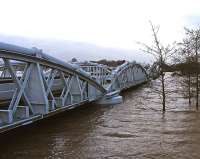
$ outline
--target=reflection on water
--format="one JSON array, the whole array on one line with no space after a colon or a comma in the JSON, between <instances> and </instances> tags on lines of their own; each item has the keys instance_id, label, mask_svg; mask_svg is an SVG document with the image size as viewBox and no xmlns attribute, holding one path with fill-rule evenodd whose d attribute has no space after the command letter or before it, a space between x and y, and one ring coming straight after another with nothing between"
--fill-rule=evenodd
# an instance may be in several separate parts
<instances>
[{"instance_id":1,"label":"reflection on water","mask_svg":"<svg viewBox=\"0 0 200 159\"><path fill-rule=\"evenodd\" d=\"M79 159L85 159L89 158L93 159L107 158L105 159L142 158L146 159L151 158L166 159L164 158L191 159L199 158L200 154L200 114L187 105L187 101L177 97L176 93L172 94L167 106L168 111L164 114L158 110L162 109L158 103L159 99L149 88L149 83L138 88L126 91L127 92L122 93L125 101L121 104L113 106L86 105L74 110L61 114L56 117L18 130L10 133L5 136L1 136L0 155L1 159L15 158L20 159L24 158L37 159L42 158L51 159L56 158ZM158 82L154 81L154 85Z\"/></svg>"}]
</instances>

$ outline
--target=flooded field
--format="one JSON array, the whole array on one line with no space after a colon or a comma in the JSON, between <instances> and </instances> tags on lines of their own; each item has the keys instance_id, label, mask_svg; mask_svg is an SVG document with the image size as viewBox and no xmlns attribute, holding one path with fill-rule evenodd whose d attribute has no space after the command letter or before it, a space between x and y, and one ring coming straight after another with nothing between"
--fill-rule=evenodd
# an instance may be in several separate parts
<instances>
[{"instance_id":1,"label":"flooded field","mask_svg":"<svg viewBox=\"0 0 200 159\"><path fill-rule=\"evenodd\" d=\"M174 89L174 93L170 93L167 104L166 113L164 114L160 111L162 107L159 103L159 97L150 88L151 83L154 86L158 84L158 81L153 81L137 88L131 89L122 93L124 100L122 104L111 106L103 106L91 104L63 113L55 117L9 133L0 137L0 159L44 159L99 159L103 158L108 159L162 159L195 159L200 158L200 116L199 112L195 111L195 106L188 106L187 99L183 99L180 90L179 82L174 78L170 78L171 82L167 85Z\"/></svg>"}]
</instances>

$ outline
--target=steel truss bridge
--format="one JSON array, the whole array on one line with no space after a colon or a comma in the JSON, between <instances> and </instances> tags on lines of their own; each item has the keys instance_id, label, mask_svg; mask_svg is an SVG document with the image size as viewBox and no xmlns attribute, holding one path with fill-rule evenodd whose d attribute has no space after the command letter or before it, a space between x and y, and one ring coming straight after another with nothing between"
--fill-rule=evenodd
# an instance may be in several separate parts
<instances>
[{"instance_id":1,"label":"steel truss bridge","mask_svg":"<svg viewBox=\"0 0 200 159\"><path fill-rule=\"evenodd\" d=\"M42 52L43 51L36 48L29 49L4 43L0 43L0 133L17 127L28 124L33 122L50 116L66 110L71 109L89 102L97 102L97 103L107 97L112 98L112 92L118 92L145 82L148 80L148 75L142 66L134 62L126 62L122 65L114 69L112 69L104 65L93 63L67 63Z\"/></svg>"}]
</instances>

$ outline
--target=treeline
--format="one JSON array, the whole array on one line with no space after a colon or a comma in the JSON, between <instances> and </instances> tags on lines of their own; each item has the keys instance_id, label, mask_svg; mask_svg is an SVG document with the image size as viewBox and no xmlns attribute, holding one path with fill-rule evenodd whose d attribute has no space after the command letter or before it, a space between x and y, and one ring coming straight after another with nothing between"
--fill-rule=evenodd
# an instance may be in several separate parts
<instances>
[{"instance_id":1,"label":"treeline","mask_svg":"<svg viewBox=\"0 0 200 159\"><path fill-rule=\"evenodd\" d=\"M163 112L165 112L166 106L166 100L167 96L170 92L171 91L166 89L167 84L166 81L166 72L179 72L179 76L180 74L185 79L183 82L185 86L186 90L188 96L189 104L191 104L191 98L194 98L196 103L196 109L200 108L199 107L199 88L200 82L199 78L200 70L200 66L199 62L200 56L199 57L200 49L200 27L195 29L191 29L185 28L185 36L182 40L182 41L178 43L174 43L166 45L162 44L160 39L158 38L159 26L154 26L150 21L150 24L152 32L152 43L153 44L149 45L143 43L139 43L144 47L143 51L147 53L152 55L155 59L155 63L156 63L158 67L156 67L159 75L160 85L159 89L155 89L155 91L161 99L162 106L163 110Z\"/></svg>"},{"instance_id":2,"label":"treeline","mask_svg":"<svg viewBox=\"0 0 200 159\"><path fill-rule=\"evenodd\" d=\"M196 64L196 62L194 62L188 63L185 62L176 64L172 65L167 67L169 68L166 68L166 71L169 72L180 71L181 73L181 74L185 75L189 73L191 74L195 74L197 71L200 72L200 63Z\"/></svg>"},{"instance_id":3,"label":"treeline","mask_svg":"<svg viewBox=\"0 0 200 159\"><path fill-rule=\"evenodd\" d=\"M191 74L195 74L197 70L198 71L200 72L200 63L196 64L196 62L187 63L185 62L180 62L182 63L172 64L163 64L162 69L163 67L164 72L171 72L180 71L181 74L185 75L189 73Z\"/></svg>"},{"instance_id":4,"label":"treeline","mask_svg":"<svg viewBox=\"0 0 200 159\"><path fill-rule=\"evenodd\" d=\"M110 67L116 67L123 64L124 62L125 64L125 60L111 60L101 59L103 60L94 61L90 61L92 62L99 63L97 64L102 64L106 65Z\"/></svg>"}]
</instances>

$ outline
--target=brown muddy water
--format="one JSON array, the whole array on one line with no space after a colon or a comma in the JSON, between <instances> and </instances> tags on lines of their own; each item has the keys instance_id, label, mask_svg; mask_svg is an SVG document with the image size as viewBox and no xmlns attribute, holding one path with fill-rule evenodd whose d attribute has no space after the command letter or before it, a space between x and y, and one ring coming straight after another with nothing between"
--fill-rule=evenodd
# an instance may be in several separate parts
<instances>
[{"instance_id":1,"label":"brown muddy water","mask_svg":"<svg viewBox=\"0 0 200 159\"><path fill-rule=\"evenodd\" d=\"M149 83L122 93L124 100L122 104L111 106L102 106L93 104L85 105L81 107L61 114L52 118L11 132L0 137L0 159L87 159L155 159L196 159L200 158L200 113L194 110L195 106L187 106L187 100L182 98L180 93L176 90L180 89L179 82L171 78L168 86L175 90L170 96L167 105L167 111L164 115L160 110L161 108L158 97L150 88ZM158 84L158 81L151 82L154 86Z\"/></svg>"}]
</instances>

